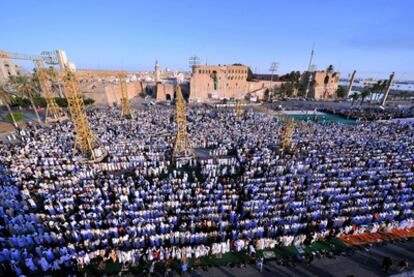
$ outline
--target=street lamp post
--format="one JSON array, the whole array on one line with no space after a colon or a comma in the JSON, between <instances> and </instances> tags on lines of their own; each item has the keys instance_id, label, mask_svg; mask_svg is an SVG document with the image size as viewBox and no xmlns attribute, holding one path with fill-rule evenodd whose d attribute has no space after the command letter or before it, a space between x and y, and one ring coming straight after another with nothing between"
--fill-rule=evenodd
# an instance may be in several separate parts
<instances>
[{"instance_id":1,"label":"street lamp post","mask_svg":"<svg viewBox=\"0 0 414 277\"><path fill-rule=\"evenodd\" d=\"M271 67L270 65L269 71L271 72L271 76L269 86L269 100L271 97L271 93L273 92L272 85L273 78L274 72L276 72L278 68L279 64L278 62L272 62Z\"/></svg>"}]
</instances>

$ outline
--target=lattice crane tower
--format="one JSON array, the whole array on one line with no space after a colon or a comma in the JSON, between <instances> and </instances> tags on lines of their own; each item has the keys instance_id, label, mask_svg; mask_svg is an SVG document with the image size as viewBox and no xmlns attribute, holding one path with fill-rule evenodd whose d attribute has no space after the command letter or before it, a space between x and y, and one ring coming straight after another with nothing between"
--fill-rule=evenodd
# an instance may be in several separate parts
<instances>
[{"instance_id":1,"label":"lattice crane tower","mask_svg":"<svg viewBox=\"0 0 414 277\"><path fill-rule=\"evenodd\" d=\"M282 130L281 137L281 146L284 151L286 151L291 150L292 146L292 138L294 131L294 123L292 118L288 118L286 124Z\"/></svg>"},{"instance_id":2,"label":"lattice crane tower","mask_svg":"<svg viewBox=\"0 0 414 277\"><path fill-rule=\"evenodd\" d=\"M72 119L75 130L76 136L75 145L83 154L88 156L92 158L92 160L96 160L94 148L98 146L98 142L96 138L93 134L90 128L84 104L83 99L79 93L78 83L73 72L67 68L64 72L63 82L65 95L67 99L69 109Z\"/></svg>"},{"instance_id":3,"label":"lattice crane tower","mask_svg":"<svg viewBox=\"0 0 414 277\"><path fill-rule=\"evenodd\" d=\"M126 77L127 76L126 72L120 72L118 75L120 84L121 96L121 113L124 117L128 118L132 118L131 108L130 103L128 96L127 88Z\"/></svg>"},{"instance_id":4,"label":"lattice crane tower","mask_svg":"<svg viewBox=\"0 0 414 277\"><path fill-rule=\"evenodd\" d=\"M176 87L176 106L177 128L177 132L176 139L174 144L173 157L176 160L183 160L190 159L194 157L194 152L188 137L187 129L186 112L186 106L185 101L182 95L180 86L178 84Z\"/></svg>"},{"instance_id":5,"label":"lattice crane tower","mask_svg":"<svg viewBox=\"0 0 414 277\"><path fill-rule=\"evenodd\" d=\"M241 104L241 100L239 99L237 100L236 101L236 112L235 110L236 114L236 117L241 117L242 113Z\"/></svg>"},{"instance_id":6,"label":"lattice crane tower","mask_svg":"<svg viewBox=\"0 0 414 277\"><path fill-rule=\"evenodd\" d=\"M51 77L48 73L47 69L43 67L43 62L40 60L34 60L37 70L36 72L40 86L42 91L45 96L47 105L46 109L45 118L45 123L51 123L62 122L68 119L66 114L63 109L58 106L51 90Z\"/></svg>"}]
</instances>

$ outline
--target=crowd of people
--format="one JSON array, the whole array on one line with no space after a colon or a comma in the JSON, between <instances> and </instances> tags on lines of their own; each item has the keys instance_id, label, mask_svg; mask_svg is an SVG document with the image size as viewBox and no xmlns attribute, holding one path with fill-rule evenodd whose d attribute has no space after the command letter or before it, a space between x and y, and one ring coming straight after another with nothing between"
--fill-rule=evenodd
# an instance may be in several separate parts
<instances>
[{"instance_id":1,"label":"crowd of people","mask_svg":"<svg viewBox=\"0 0 414 277\"><path fill-rule=\"evenodd\" d=\"M359 108L355 107L345 108L337 109L339 108L331 108L325 107L319 109L319 111L342 116L351 119L359 120L363 121L386 120L395 119L414 118L414 107L406 108L389 107L383 108L378 107L366 108Z\"/></svg>"},{"instance_id":2,"label":"crowd of people","mask_svg":"<svg viewBox=\"0 0 414 277\"><path fill-rule=\"evenodd\" d=\"M74 136L72 122L45 126L29 125L18 134L22 143L2 144L0 151L1 164L0 173L0 270L11 270L17 275L56 271L66 268L82 269L96 259L109 259L131 266L154 261L179 260L232 252L247 251L252 254L257 250L282 246L307 244L343 234L354 234L370 232L389 232L395 228L414 227L413 191L414 181L414 126L410 123L403 125L397 123L373 122L354 125L302 123L296 124L291 151L282 151L280 147L283 122L262 112L246 111L241 118L236 118L233 111L199 107L188 110L188 134L196 153L208 151L208 155L190 160L187 164L177 167L171 159L176 126L174 110L168 107L152 106L135 112L134 120L124 119L115 108L89 110L88 115L94 133L109 156L97 163L85 163L73 152Z\"/></svg>"}]
</instances>

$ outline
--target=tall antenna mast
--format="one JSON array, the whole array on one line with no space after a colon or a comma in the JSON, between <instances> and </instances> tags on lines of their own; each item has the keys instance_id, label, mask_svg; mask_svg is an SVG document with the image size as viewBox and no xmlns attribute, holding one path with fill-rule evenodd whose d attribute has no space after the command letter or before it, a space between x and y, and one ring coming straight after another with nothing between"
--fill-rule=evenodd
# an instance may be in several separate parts
<instances>
[{"instance_id":1,"label":"tall antenna mast","mask_svg":"<svg viewBox=\"0 0 414 277\"><path fill-rule=\"evenodd\" d=\"M189 64L192 69L196 66L198 66L200 63L200 58L196 55L194 55L190 57L189 60Z\"/></svg>"},{"instance_id":2,"label":"tall antenna mast","mask_svg":"<svg viewBox=\"0 0 414 277\"><path fill-rule=\"evenodd\" d=\"M314 50L315 44L313 44L312 47L310 58L308 66L308 71L311 71L312 63L314 54Z\"/></svg>"},{"instance_id":3,"label":"tall antenna mast","mask_svg":"<svg viewBox=\"0 0 414 277\"><path fill-rule=\"evenodd\" d=\"M315 45L314 42L312 46L310 58L307 71L308 71L308 80L306 89L305 94L305 98L309 98L310 84L312 81L313 76L312 76L311 72L315 71L316 67L311 63L313 62L314 50Z\"/></svg>"}]
</instances>

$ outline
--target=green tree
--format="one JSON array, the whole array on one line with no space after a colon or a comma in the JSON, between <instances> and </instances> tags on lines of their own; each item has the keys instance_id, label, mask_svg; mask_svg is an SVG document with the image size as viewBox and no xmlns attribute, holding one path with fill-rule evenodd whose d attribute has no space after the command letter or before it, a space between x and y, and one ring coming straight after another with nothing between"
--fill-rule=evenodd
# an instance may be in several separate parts
<instances>
[{"instance_id":1,"label":"green tree","mask_svg":"<svg viewBox=\"0 0 414 277\"><path fill-rule=\"evenodd\" d=\"M361 100L360 105L364 105L363 104L366 98L370 95L371 95L372 91L371 89L366 89L364 90L363 90L360 97L361 97Z\"/></svg>"},{"instance_id":2,"label":"green tree","mask_svg":"<svg viewBox=\"0 0 414 277\"><path fill-rule=\"evenodd\" d=\"M291 72L282 76L282 79L286 80L287 82L284 87L285 89L285 93L288 97L297 96L300 84L300 75L301 77L300 71L291 71Z\"/></svg>"},{"instance_id":3,"label":"green tree","mask_svg":"<svg viewBox=\"0 0 414 277\"><path fill-rule=\"evenodd\" d=\"M91 98L88 98L84 99L84 104L87 105L91 105L95 103L95 100Z\"/></svg>"},{"instance_id":4,"label":"green tree","mask_svg":"<svg viewBox=\"0 0 414 277\"><path fill-rule=\"evenodd\" d=\"M254 75L250 67L248 67L248 72L246 73L248 73L247 77L247 81L252 81L254 77Z\"/></svg>"},{"instance_id":5,"label":"green tree","mask_svg":"<svg viewBox=\"0 0 414 277\"><path fill-rule=\"evenodd\" d=\"M55 98L55 100L58 106L64 108L66 108L68 106L67 99L65 98Z\"/></svg>"},{"instance_id":6,"label":"green tree","mask_svg":"<svg viewBox=\"0 0 414 277\"><path fill-rule=\"evenodd\" d=\"M346 97L346 92L347 92L345 87L341 86L339 86L336 92L336 96L339 98L343 98Z\"/></svg>"},{"instance_id":7,"label":"green tree","mask_svg":"<svg viewBox=\"0 0 414 277\"><path fill-rule=\"evenodd\" d=\"M328 93L327 88L327 87L329 83L330 78L328 74L329 73L327 73L324 79L324 91L323 98L326 98L327 96L327 91Z\"/></svg>"},{"instance_id":8,"label":"green tree","mask_svg":"<svg viewBox=\"0 0 414 277\"><path fill-rule=\"evenodd\" d=\"M353 106L355 102L356 101L360 98L360 94L354 93L351 95L352 102L351 106Z\"/></svg>"},{"instance_id":9,"label":"green tree","mask_svg":"<svg viewBox=\"0 0 414 277\"><path fill-rule=\"evenodd\" d=\"M294 89L292 83L288 82L284 84L283 84L281 88L282 95L289 97L292 97L294 93Z\"/></svg>"},{"instance_id":10,"label":"green tree","mask_svg":"<svg viewBox=\"0 0 414 277\"><path fill-rule=\"evenodd\" d=\"M36 84L32 78L28 76L22 75L20 76L16 76L11 78L10 81L14 88L16 93L22 97L25 98L29 99L32 108L36 116L37 120L39 124L43 124L41 120L34 101L34 97L37 96L35 89Z\"/></svg>"},{"instance_id":11,"label":"green tree","mask_svg":"<svg viewBox=\"0 0 414 277\"><path fill-rule=\"evenodd\" d=\"M5 105L8 111L12 121L13 124L17 129L18 125L16 119L13 112L11 108L11 104L13 103L13 99L11 95L4 84L0 84L0 98L1 102Z\"/></svg>"},{"instance_id":12,"label":"green tree","mask_svg":"<svg viewBox=\"0 0 414 277\"><path fill-rule=\"evenodd\" d=\"M381 82L382 81L378 81L378 85L379 91L381 93L379 93L377 98L379 98L376 100L377 102L384 97L385 91L387 87L388 83L388 80L384 80Z\"/></svg>"},{"instance_id":13,"label":"green tree","mask_svg":"<svg viewBox=\"0 0 414 277\"><path fill-rule=\"evenodd\" d=\"M264 91L264 99L268 99L270 94L270 92L268 88Z\"/></svg>"}]
</instances>

